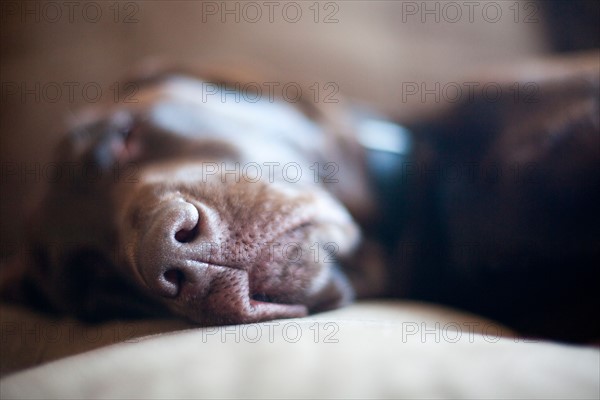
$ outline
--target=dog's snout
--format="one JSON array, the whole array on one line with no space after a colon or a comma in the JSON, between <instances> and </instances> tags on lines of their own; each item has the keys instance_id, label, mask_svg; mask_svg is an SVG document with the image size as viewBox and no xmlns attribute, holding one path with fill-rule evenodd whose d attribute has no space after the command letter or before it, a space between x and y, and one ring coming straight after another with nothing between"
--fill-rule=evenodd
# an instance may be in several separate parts
<instances>
[{"instance_id":1,"label":"dog's snout","mask_svg":"<svg viewBox=\"0 0 600 400\"><path fill-rule=\"evenodd\" d=\"M324 310L348 301L344 283L334 282L330 262L335 262L334 257L325 258L318 255L314 248L333 241L341 253L346 255L358 238L357 230L349 214L325 192L315 188L311 193L278 185L252 184L245 182L237 184L186 186L166 191L158 185L139 192L145 206L139 212L138 223L134 232L135 244L133 251L128 252L136 278L153 298L157 298L175 313L182 314L197 322L222 323L254 322L268 319L303 316L310 310ZM138 211L139 207L129 209L129 215Z\"/></svg>"}]
</instances>

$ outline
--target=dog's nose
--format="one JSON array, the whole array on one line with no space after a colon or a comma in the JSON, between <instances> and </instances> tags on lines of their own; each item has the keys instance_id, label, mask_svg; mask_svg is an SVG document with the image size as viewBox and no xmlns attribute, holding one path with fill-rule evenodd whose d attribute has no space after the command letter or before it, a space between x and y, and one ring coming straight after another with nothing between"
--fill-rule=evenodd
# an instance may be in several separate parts
<instances>
[{"instance_id":1,"label":"dog's nose","mask_svg":"<svg viewBox=\"0 0 600 400\"><path fill-rule=\"evenodd\" d=\"M206 213L198 207L182 200L176 200L168 203L157 209L147 231L143 234L140 244L140 252L138 268L140 274L150 289L157 294L166 297L174 297L178 295L183 284L187 282L195 283L202 280L203 269L193 262L193 254L198 252L202 244L198 242L209 239L210 229Z\"/></svg>"}]
</instances>

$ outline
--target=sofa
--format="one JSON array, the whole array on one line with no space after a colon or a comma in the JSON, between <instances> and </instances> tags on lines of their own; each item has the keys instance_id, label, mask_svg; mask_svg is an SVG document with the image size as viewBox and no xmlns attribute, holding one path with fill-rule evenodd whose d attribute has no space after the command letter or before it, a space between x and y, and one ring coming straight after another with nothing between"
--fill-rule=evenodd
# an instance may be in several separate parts
<instances>
[{"instance_id":1,"label":"sofa","mask_svg":"<svg viewBox=\"0 0 600 400\"><path fill-rule=\"evenodd\" d=\"M281 320L255 324L199 328L178 320L115 321L103 324L89 325L64 318L54 318L6 304L1 307L1 369L0 394L2 398L281 398L490 398L597 399L600 394L600 349L593 345L571 345L521 337L498 323L470 314L426 303L402 301L360 301L352 306L299 319Z\"/></svg>"}]
</instances>

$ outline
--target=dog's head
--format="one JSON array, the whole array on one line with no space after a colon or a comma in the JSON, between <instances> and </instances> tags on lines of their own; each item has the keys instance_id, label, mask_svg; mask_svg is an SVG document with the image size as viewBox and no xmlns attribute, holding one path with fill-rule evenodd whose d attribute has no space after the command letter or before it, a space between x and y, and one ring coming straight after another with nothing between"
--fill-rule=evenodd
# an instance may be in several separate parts
<instances>
[{"instance_id":1,"label":"dog's head","mask_svg":"<svg viewBox=\"0 0 600 400\"><path fill-rule=\"evenodd\" d=\"M360 208L365 189L357 149L352 141L327 123L317 109L307 113L295 104L264 94L234 91L235 86L173 74L138 85L134 101L97 107L84 117L60 146L57 165L66 172L55 182L32 221L34 279L39 292L60 310L74 311L86 317L110 316L123 311L166 312L184 316L198 323L239 323L298 316L340 306L352 299L352 289L337 268L337 260L349 256L359 240L359 230L346 206Z\"/></svg>"}]
</instances>

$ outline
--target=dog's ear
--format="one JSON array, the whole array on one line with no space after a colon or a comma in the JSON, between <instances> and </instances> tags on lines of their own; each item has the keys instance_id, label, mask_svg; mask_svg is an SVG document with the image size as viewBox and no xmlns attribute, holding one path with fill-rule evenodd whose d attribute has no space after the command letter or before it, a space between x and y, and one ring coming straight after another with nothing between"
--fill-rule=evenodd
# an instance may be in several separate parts
<instances>
[{"instance_id":1,"label":"dog's ear","mask_svg":"<svg viewBox=\"0 0 600 400\"><path fill-rule=\"evenodd\" d=\"M72 250L78 247L98 248L99 244L110 242L110 232L106 229L111 227L112 215L110 215L111 202L110 183L136 173L128 166L136 164L129 162L132 156L133 119L127 114L118 112L107 116L95 115L87 121L81 121L66 134L56 148L53 162L60 172L47 186L44 196L28 217L27 224L27 241L39 255L43 253L50 270L64 263Z\"/></svg>"},{"instance_id":2,"label":"dog's ear","mask_svg":"<svg viewBox=\"0 0 600 400\"><path fill-rule=\"evenodd\" d=\"M127 164L133 155L132 139L133 119L123 111L108 116L83 114L75 127L65 134L56 148L52 165L56 173L46 184L45 192L39 203L33 207L27 218L25 245L3 269L4 275L1 291L5 298L34 305L37 309L62 310L68 307L85 306L83 297L74 301L73 296L86 294L85 283L91 280L101 282L106 270L112 269L111 262L106 256L99 256L113 240L109 185L111 181L133 174Z\"/></svg>"}]
</instances>

